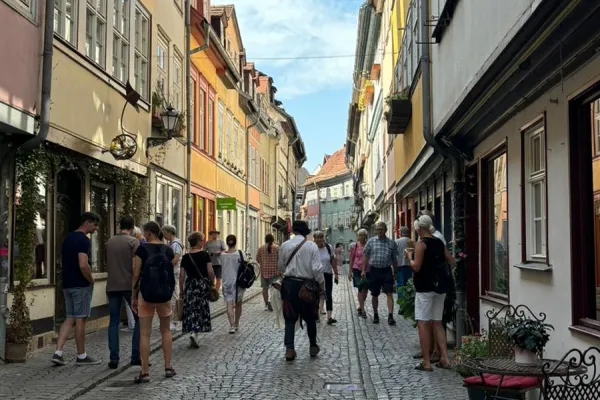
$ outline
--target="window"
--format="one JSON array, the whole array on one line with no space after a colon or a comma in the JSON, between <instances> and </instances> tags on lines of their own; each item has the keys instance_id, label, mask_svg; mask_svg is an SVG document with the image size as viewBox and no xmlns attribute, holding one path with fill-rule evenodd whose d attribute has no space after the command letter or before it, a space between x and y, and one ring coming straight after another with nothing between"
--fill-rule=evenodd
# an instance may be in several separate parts
<instances>
[{"instance_id":1,"label":"window","mask_svg":"<svg viewBox=\"0 0 600 400\"><path fill-rule=\"evenodd\" d=\"M232 145L232 132L233 116L230 110L227 111L226 132L226 159L231 162L234 160L234 148Z\"/></svg>"},{"instance_id":2,"label":"window","mask_svg":"<svg viewBox=\"0 0 600 400\"><path fill-rule=\"evenodd\" d=\"M600 99L593 102L592 109L593 121L592 125L594 150L593 156L600 156Z\"/></svg>"},{"instance_id":3,"label":"window","mask_svg":"<svg viewBox=\"0 0 600 400\"><path fill-rule=\"evenodd\" d=\"M76 27L78 3L77 0L55 0L54 7L54 32L63 39L72 45L76 46Z\"/></svg>"},{"instance_id":4,"label":"window","mask_svg":"<svg viewBox=\"0 0 600 400\"><path fill-rule=\"evenodd\" d=\"M159 31L157 42L157 63L158 67L157 70L158 74L157 81L157 88L164 98L168 98L168 84L169 56L169 48L168 41L162 37Z\"/></svg>"},{"instance_id":5,"label":"window","mask_svg":"<svg viewBox=\"0 0 600 400\"><path fill-rule=\"evenodd\" d=\"M245 172L247 167L246 162L246 154L244 150L245 148L245 141L244 128L241 123L238 129L239 143L240 165L240 169L241 167L242 172Z\"/></svg>"},{"instance_id":6,"label":"window","mask_svg":"<svg viewBox=\"0 0 600 400\"><path fill-rule=\"evenodd\" d=\"M508 207L507 174L506 166L507 155L504 147L483 161L482 169L483 181L482 190L484 190L482 210L484 217L484 225L482 234L483 252L482 262L485 263L482 273L483 286L489 294L507 297L509 293L508 244Z\"/></svg>"},{"instance_id":7,"label":"window","mask_svg":"<svg viewBox=\"0 0 600 400\"><path fill-rule=\"evenodd\" d=\"M161 226L167 224L175 226L177 230L177 235L182 235L182 221L183 199L182 197L183 189L182 185L176 184L175 181L168 180L167 178L157 178L157 188L156 192L157 196L156 201L156 222Z\"/></svg>"},{"instance_id":8,"label":"window","mask_svg":"<svg viewBox=\"0 0 600 400\"><path fill-rule=\"evenodd\" d=\"M254 171L255 175L254 178L254 184L258 187L260 179L260 168L259 163L260 157L259 155L260 153L258 149L255 149L254 166Z\"/></svg>"},{"instance_id":9,"label":"window","mask_svg":"<svg viewBox=\"0 0 600 400\"><path fill-rule=\"evenodd\" d=\"M114 231L114 199L112 187L102 183L92 182L90 194L91 196L91 211L99 215L101 218L97 231L91 235L91 256L90 264L92 271L97 273L102 272L106 272L106 243Z\"/></svg>"},{"instance_id":10,"label":"window","mask_svg":"<svg viewBox=\"0 0 600 400\"><path fill-rule=\"evenodd\" d=\"M190 100L191 116L190 120L191 124L190 126L192 139L193 144L199 145L199 135L197 131L196 132L198 114L198 110L196 107L196 97L198 92L197 88L197 84L196 73L194 69L190 77L191 83L192 95L190 96ZM200 118L200 126L202 126L202 120L204 119Z\"/></svg>"},{"instance_id":11,"label":"window","mask_svg":"<svg viewBox=\"0 0 600 400\"><path fill-rule=\"evenodd\" d=\"M135 14L135 18L134 22L135 26L134 65L134 89L140 94L143 99L149 99L148 83L149 71L149 43L150 33L149 16L136 5Z\"/></svg>"},{"instance_id":12,"label":"window","mask_svg":"<svg viewBox=\"0 0 600 400\"><path fill-rule=\"evenodd\" d=\"M214 100L209 98L208 103L208 153L210 156L214 156L214 142L213 144L214 136L214 125L213 121L214 115Z\"/></svg>"},{"instance_id":13,"label":"window","mask_svg":"<svg viewBox=\"0 0 600 400\"><path fill-rule=\"evenodd\" d=\"M112 75L118 80L124 84L128 78L129 50L129 0L114 0L113 21L113 58Z\"/></svg>"},{"instance_id":14,"label":"window","mask_svg":"<svg viewBox=\"0 0 600 400\"><path fill-rule=\"evenodd\" d=\"M218 143L218 157L221 159L226 158L224 152L223 154L224 148L223 144L224 138L224 104L220 101L219 100L218 111L218 136L219 134Z\"/></svg>"},{"instance_id":15,"label":"window","mask_svg":"<svg viewBox=\"0 0 600 400\"><path fill-rule=\"evenodd\" d=\"M338 223L338 214L336 213L333 214L333 219L332 223L334 227L337 227Z\"/></svg>"},{"instance_id":16,"label":"window","mask_svg":"<svg viewBox=\"0 0 600 400\"><path fill-rule=\"evenodd\" d=\"M15 10L35 23L37 20L37 8L39 4L37 0L4 0L4 2L15 9Z\"/></svg>"},{"instance_id":17,"label":"window","mask_svg":"<svg viewBox=\"0 0 600 400\"><path fill-rule=\"evenodd\" d=\"M250 161L249 169L248 174L249 172L248 179L250 184L254 185L256 184L254 180L255 174L254 172L255 166L254 160L255 156L255 149L249 144L248 148Z\"/></svg>"},{"instance_id":18,"label":"window","mask_svg":"<svg viewBox=\"0 0 600 400\"><path fill-rule=\"evenodd\" d=\"M207 226L207 230L210 229L214 229L216 228L215 223L215 213L216 215L215 206L215 201L211 200L206 200L208 216Z\"/></svg>"},{"instance_id":19,"label":"window","mask_svg":"<svg viewBox=\"0 0 600 400\"><path fill-rule=\"evenodd\" d=\"M547 256L547 233L546 192L545 141L544 122L542 121L523 131L524 152L525 158L522 164L524 168L524 196L523 200L525 207L525 235L524 242L526 261L545 261Z\"/></svg>"},{"instance_id":20,"label":"window","mask_svg":"<svg viewBox=\"0 0 600 400\"><path fill-rule=\"evenodd\" d=\"M183 62L182 58L178 52L175 52L174 63L173 79L172 88L172 95L171 102L173 107L179 112L183 112L183 94L182 90L183 72Z\"/></svg>"},{"instance_id":21,"label":"window","mask_svg":"<svg viewBox=\"0 0 600 400\"><path fill-rule=\"evenodd\" d=\"M239 126L239 122L236 120L234 120L233 125L233 129L232 133L233 139L233 150L232 161L234 165L234 166L239 167L239 159L243 158L242 153L244 152L239 152L238 146Z\"/></svg>"},{"instance_id":22,"label":"window","mask_svg":"<svg viewBox=\"0 0 600 400\"><path fill-rule=\"evenodd\" d=\"M105 60L106 22L106 0L87 0L86 15L86 32L85 53L87 57L99 65L103 67L105 66Z\"/></svg>"},{"instance_id":23,"label":"window","mask_svg":"<svg viewBox=\"0 0 600 400\"><path fill-rule=\"evenodd\" d=\"M199 106L199 128L198 133L199 137L198 142L199 145L202 150L206 150L207 146L205 140L206 140L205 127L205 102L207 97L205 89L200 89ZM209 119L210 117L210 111L209 113ZM210 136L210 130L209 133Z\"/></svg>"}]
</instances>

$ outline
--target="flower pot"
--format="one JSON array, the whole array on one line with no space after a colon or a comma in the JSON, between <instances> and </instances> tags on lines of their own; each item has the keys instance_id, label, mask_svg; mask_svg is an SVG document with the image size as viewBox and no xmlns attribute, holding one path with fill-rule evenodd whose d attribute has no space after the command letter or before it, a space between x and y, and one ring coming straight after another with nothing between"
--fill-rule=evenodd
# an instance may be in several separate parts
<instances>
[{"instance_id":1,"label":"flower pot","mask_svg":"<svg viewBox=\"0 0 600 400\"><path fill-rule=\"evenodd\" d=\"M538 360L536 353L527 349L523 349L521 348L515 347L515 363L519 365L526 366L531 366L537 364Z\"/></svg>"},{"instance_id":2,"label":"flower pot","mask_svg":"<svg viewBox=\"0 0 600 400\"><path fill-rule=\"evenodd\" d=\"M7 342L5 349L5 361L8 363L23 363L26 361L28 345L27 343L21 344L11 343Z\"/></svg>"}]
</instances>

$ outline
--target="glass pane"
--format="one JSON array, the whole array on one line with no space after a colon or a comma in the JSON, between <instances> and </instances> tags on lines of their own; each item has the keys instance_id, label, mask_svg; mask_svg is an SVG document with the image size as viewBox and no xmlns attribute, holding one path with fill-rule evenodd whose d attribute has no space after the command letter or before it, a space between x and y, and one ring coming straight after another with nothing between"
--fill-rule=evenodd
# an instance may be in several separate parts
<instances>
[{"instance_id":1,"label":"glass pane","mask_svg":"<svg viewBox=\"0 0 600 400\"><path fill-rule=\"evenodd\" d=\"M543 254L542 244L543 232L543 227L542 220L536 220L534 223L534 229L535 243L534 254L538 255Z\"/></svg>"},{"instance_id":2,"label":"glass pane","mask_svg":"<svg viewBox=\"0 0 600 400\"><path fill-rule=\"evenodd\" d=\"M92 256L91 267L94 272L106 272L105 245L110 236L110 200L110 190L108 187L104 187L92 185L91 192L91 210L96 213L101 217L101 221L96 232L91 235L92 249Z\"/></svg>"},{"instance_id":3,"label":"glass pane","mask_svg":"<svg viewBox=\"0 0 600 400\"><path fill-rule=\"evenodd\" d=\"M173 188L172 191L172 201L171 206L172 214L171 212L172 218L172 225L176 227L178 235L182 236L182 233L180 224L180 220L181 212L180 214L181 202L181 191Z\"/></svg>"},{"instance_id":4,"label":"glass pane","mask_svg":"<svg viewBox=\"0 0 600 400\"><path fill-rule=\"evenodd\" d=\"M535 219L542 218L542 199L543 183L539 182L533 185L533 218Z\"/></svg>"},{"instance_id":5,"label":"glass pane","mask_svg":"<svg viewBox=\"0 0 600 400\"><path fill-rule=\"evenodd\" d=\"M541 136L537 135L532 138L531 142L532 162L532 172L537 172L542 169L541 148Z\"/></svg>"},{"instance_id":6,"label":"glass pane","mask_svg":"<svg viewBox=\"0 0 600 400\"><path fill-rule=\"evenodd\" d=\"M92 58L93 39L94 23L94 13L90 10L86 10L86 35L85 52L86 56Z\"/></svg>"},{"instance_id":7,"label":"glass pane","mask_svg":"<svg viewBox=\"0 0 600 400\"><path fill-rule=\"evenodd\" d=\"M104 65L104 46L105 28L105 24L99 20L97 21L96 32L95 56L95 61L101 65Z\"/></svg>"},{"instance_id":8,"label":"glass pane","mask_svg":"<svg viewBox=\"0 0 600 400\"><path fill-rule=\"evenodd\" d=\"M488 203L489 223L489 236L490 240L489 245L490 261L490 290L502 294L508 294L508 240L507 199L506 172L506 153L490 161L489 165L488 182L488 191L493 199L493 203Z\"/></svg>"}]
</instances>

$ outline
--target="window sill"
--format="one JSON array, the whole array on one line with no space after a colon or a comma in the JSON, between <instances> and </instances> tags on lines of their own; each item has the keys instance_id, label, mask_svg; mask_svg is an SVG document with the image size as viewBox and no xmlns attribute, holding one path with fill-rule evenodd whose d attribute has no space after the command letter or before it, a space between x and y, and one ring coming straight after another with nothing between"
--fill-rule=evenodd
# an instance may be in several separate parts
<instances>
[{"instance_id":1,"label":"window sill","mask_svg":"<svg viewBox=\"0 0 600 400\"><path fill-rule=\"evenodd\" d=\"M514 268L519 268L517 269L525 270L541 272L552 272L553 268L549 265L545 263L535 262L524 262L526 263L521 263L513 265Z\"/></svg>"},{"instance_id":2,"label":"window sill","mask_svg":"<svg viewBox=\"0 0 600 400\"><path fill-rule=\"evenodd\" d=\"M576 325L568 327L570 328L568 329L572 332L586 336L596 339L600 340L600 330L581 325Z\"/></svg>"},{"instance_id":3,"label":"window sill","mask_svg":"<svg viewBox=\"0 0 600 400\"><path fill-rule=\"evenodd\" d=\"M493 295L488 293L489 294L481 295L479 299L488 302L493 303L504 306L509 304L508 298L505 298L498 296Z\"/></svg>"}]
</instances>

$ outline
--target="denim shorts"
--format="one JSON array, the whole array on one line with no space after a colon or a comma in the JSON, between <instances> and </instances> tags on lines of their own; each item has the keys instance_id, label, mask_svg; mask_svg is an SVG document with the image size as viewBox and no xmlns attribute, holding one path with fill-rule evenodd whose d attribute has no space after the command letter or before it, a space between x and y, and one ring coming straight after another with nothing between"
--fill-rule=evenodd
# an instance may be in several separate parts
<instances>
[{"instance_id":1,"label":"denim shorts","mask_svg":"<svg viewBox=\"0 0 600 400\"><path fill-rule=\"evenodd\" d=\"M93 288L90 286L88 287L83 287L64 289L63 290L65 301L66 314L67 318L89 318L91 313L91 308Z\"/></svg>"}]
</instances>

